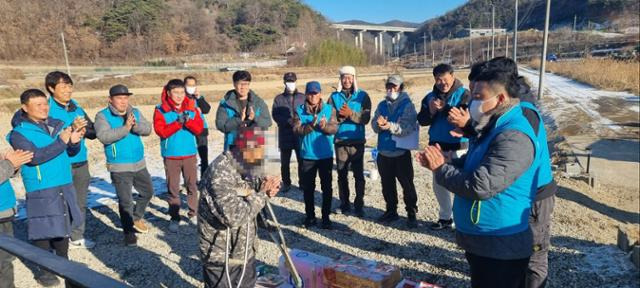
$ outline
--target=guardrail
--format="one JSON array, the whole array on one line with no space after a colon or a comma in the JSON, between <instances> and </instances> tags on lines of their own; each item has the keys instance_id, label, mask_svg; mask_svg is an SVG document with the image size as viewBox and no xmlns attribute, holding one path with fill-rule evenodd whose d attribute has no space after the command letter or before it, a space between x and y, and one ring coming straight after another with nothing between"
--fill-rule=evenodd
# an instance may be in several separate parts
<instances>
[{"instance_id":1,"label":"guardrail","mask_svg":"<svg viewBox=\"0 0 640 288\"><path fill-rule=\"evenodd\" d=\"M81 264L73 262L61 257L55 255L42 249L20 240L6 235L0 234L0 249L5 251L23 260L34 264L69 281L78 286L92 288L102 288L106 287L113 288L127 288L131 286L99 273Z\"/></svg>"}]
</instances>

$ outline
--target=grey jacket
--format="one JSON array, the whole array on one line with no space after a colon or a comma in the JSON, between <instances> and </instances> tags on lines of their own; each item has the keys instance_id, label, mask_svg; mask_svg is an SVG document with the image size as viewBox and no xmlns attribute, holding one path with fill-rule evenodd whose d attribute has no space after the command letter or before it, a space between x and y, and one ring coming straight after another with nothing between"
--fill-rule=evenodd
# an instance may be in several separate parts
<instances>
[{"instance_id":1,"label":"grey jacket","mask_svg":"<svg viewBox=\"0 0 640 288\"><path fill-rule=\"evenodd\" d=\"M8 180L13 176L14 176L16 171L15 170L12 163L9 160L3 159L1 160L0 161L0 183L2 183Z\"/></svg>"},{"instance_id":2,"label":"grey jacket","mask_svg":"<svg viewBox=\"0 0 640 288\"><path fill-rule=\"evenodd\" d=\"M471 172L463 171L465 156L450 163L444 165L434 172L434 176L438 184L442 185L458 197L474 200L486 200L503 191L515 182L517 178L527 170L533 162L535 150L532 142L523 132L512 130L506 130L496 136L491 142L484 158L478 168ZM522 259L530 256L532 252L532 231L528 229L523 232L506 236L482 236L472 235L456 232L457 243L466 251L480 256L501 259ZM495 122L503 113L493 116L486 128L477 137L483 137L495 126Z\"/></svg>"},{"instance_id":3,"label":"grey jacket","mask_svg":"<svg viewBox=\"0 0 640 288\"><path fill-rule=\"evenodd\" d=\"M130 131L124 126L112 129L102 112L98 112L95 117L95 123L94 125L97 137L102 144L106 145L111 144L122 139L131 133L141 136L149 136L152 130L152 126L150 122L146 120L140 111L133 107L129 106L125 115L127 115L135 110L138 111L139 119L137 119L135 124ZM136 163L125 163L119 164L107 163L107 170L111 172L136 172L146 168L146 161L143 159ZM118 115L119 113L113 106L109 105L108 108L113 115ZM124 114L123 117L123 121L126 121Z\"/></svg>"},{"instance_id":4,"label":"grey jacket","mask_svg":"<svg viewBox=\"0 0 640 288\"><path fill-rule=\"evenodd\" d=\"M401 137L409 134L417 128L417 113L414 105L411 101L409 105L405 106L404 110L399 118L396 122L391 122L390 134ZM371 120L371 124L372 128L375 133L380 133L381 129L378 125L377 121L380 116L380 112L379 110L381 105L389 105L389 113L392 114L398 109L398 104L402 102L405 99L409 99L409 95L405 92L402 92L397 99L393 101L386 99L379 103L379 104L375 111L374 116ZM389 157L396 157L405 154L405 149L392 152L388 151L379 151L380 154Z\"/></svg>"},{"instance_id":5,"label":"grey jacket","mask_svg":"<svg viewBox=\"0 0 640 288\"><path fill-rule=\"evenodd\" d=\"M238 99L235 90L229 90L222 99L224 105L219 105L217 109L215 123L218 130L226 134L235 131L243 125L249 127L256 126L266 130L272 125L272 121L270 115L268 107L264 101L256 94L252 91L249 92L247 107L252 107L257 114L259 110L260 115L256 115L254 120L247 120L245 115L239 115L242 113ZM227 109L230 109L234 111L234 117L229 117Z\"/></svg>"}]
</instances>

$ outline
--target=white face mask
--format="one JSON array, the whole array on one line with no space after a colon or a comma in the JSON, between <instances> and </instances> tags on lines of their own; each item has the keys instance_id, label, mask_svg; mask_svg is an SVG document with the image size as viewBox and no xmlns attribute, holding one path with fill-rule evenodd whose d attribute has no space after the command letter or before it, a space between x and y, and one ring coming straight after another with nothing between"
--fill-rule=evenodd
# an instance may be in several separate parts
<instances>
[{"instance_id":1,"label":"white face mask","mask_svg":"<svg viewBox=\"0 0 640 288\"><path fill-rule=\"evenodd\" d=\"M399 93L397 92L387 92L387 93L386 97L391 100L395 100L399 97Z\"/></svg>"},{"instance_id":2,"label":"white face mask","mask_svg":"<svg viewBox=\"0 0 640 288\"><path fill-rule=\"evenodd\" d=\"M472 100L469 108L471 119L478 123L482 123L485 118L492 116L490 115L486 115L486 113L483 109L483 104L493 99L498 96L497 95L489 99L483 100L478 100L476 99Z\"/></svg>"},{"instance_id":3,"label":"white face mask","mask_svg":"<svg viewBox=\"0 0 640 288\"><path fill-rule=\"evenodd\" d=\"M196 87L194 86L187 86L185 87L187 94L192 95L196 92Z\"/></svg>"},{"instance_id":4,"label":"white face mask","mask_svg":"<svg viewBox=\"0 0 640 288\"><path fill-rule=\"evenodd\" d=\"M294 82L285 82L285 86L287 91L290 92L294 92L296 89L296 83Z\"/></svg>"}]
</instances>

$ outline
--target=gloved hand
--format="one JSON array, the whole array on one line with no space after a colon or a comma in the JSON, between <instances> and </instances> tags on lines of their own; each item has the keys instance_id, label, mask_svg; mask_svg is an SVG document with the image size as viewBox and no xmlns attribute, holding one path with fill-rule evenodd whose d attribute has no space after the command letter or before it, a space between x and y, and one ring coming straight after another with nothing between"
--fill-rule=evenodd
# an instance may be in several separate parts
<instances>
[{"instance_id":1,"label":"gloved hand","mask_svg":"<svg viewBox=\"0 0 640 288\"><path fill-rule=\"evenodd\" d=\"M188 116L187 112L184 112L180 114L179 115L176 121L182 125L184 125L184 123L188 120Z\"/></svg>"}]
</instances>

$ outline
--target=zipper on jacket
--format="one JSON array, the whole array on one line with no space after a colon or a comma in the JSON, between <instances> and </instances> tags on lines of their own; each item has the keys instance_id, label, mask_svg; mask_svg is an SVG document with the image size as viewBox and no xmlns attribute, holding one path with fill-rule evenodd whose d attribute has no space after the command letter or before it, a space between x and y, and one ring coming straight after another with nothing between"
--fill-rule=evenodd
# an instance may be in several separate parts
<instances>
[{"instance_id":1,"label":"zipper on jacket","mask_svg":"<svg viewBox=\"0 0 640 288\"><path fill-rule=\"evenodd\" d=\"M482 202L478 200L474 200L474 201L470 210L470 214L471 222L475 225L477 225L479 223L481 212L481 206ZM474 221L474 210L476 206L477 203L477 210L475 217L476 217Z\"/></svg>"},{"instance_id":2,"label":"zipper on jacket","mask_svg":"<svg viewBox=\"0 0 640 288\"><path fill-rule=\"evenodd\" d=\"M117 154L117 151L115 143L111 145L112 149L113 158L115 159Z\"/></svg>"},{"instance_id":3,"label":"zipper on jacket","mask_svg":"<svg viewBox=\"0 0 640 288\"><path fill-rule=\"evenodd\" d=\"M38 182L41 182L42 180L40 168L40 165L36 165L36 169Z\"/></svg>"}]
</instances>

